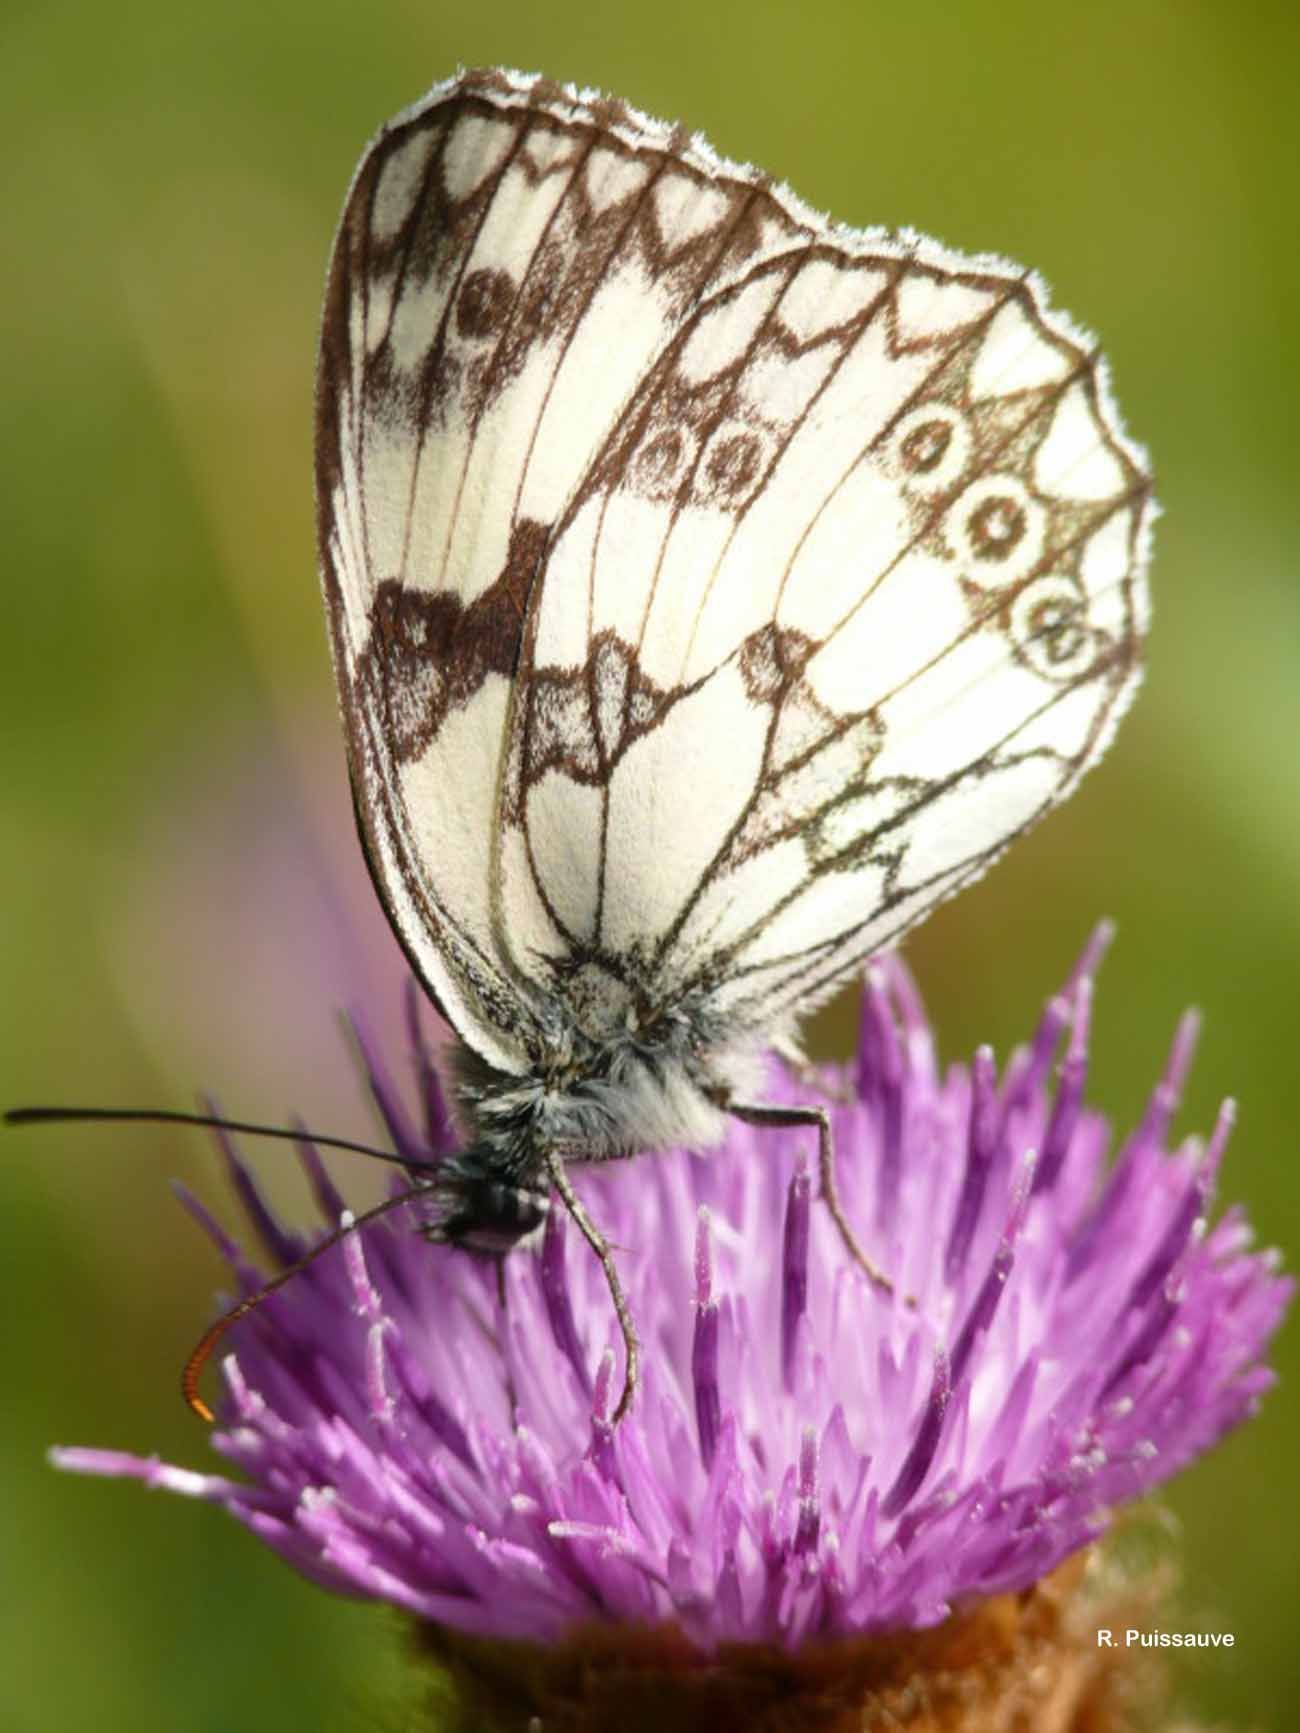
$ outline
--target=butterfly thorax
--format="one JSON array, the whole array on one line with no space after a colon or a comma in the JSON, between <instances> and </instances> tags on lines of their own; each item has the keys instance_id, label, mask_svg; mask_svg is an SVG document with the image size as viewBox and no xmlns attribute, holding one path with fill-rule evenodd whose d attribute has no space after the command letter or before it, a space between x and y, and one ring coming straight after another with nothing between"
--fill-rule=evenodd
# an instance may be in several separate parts
<instances>
[{"instance_id":1,"label":"butterfly thorax","mask_svg":"<svg viewBox=\"0 0 1300 1733\"><path fill-rule=\"evenodd\" d=\"M543 1223L549 1203L548 1154L567 1162L605 1161L673 1147L708 1148L722 1140L727 1102L749 1090L759 1063L757 1042L710 1015L707 1008L677 1005L671 1011L592 1038L556 1007L547 1041L528 1070L501 1071L458 1040L450 1055L455 1094L470 1136L465 1149L445 1163L436 1185L447 1211L436 1228L436 1237L482 1250L505 1250Z\"/></svg>"}]
</instances>

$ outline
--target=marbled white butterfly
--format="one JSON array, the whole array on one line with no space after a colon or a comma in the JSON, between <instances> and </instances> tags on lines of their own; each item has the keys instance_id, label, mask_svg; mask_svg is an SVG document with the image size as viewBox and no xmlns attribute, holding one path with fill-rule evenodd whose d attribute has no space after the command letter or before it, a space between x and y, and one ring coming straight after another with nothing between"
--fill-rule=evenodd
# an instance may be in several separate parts
<instances>
[{"instance_id":1,"label":"marbled white butterfly","mask_svg":"<svg viewBox=\"0 0 1300 1733\"><path fill-rule=\"evenodd\" d=\"M1123 434L1094 344L1048 305L1039 280L997 258L962 256L920 235L834 226L764 174L721 160L703 140L592 93L500 70L462 73L386 126L364 156L348 196L329 273L318 377L317 483L320 560L359 828L380 898L412 965L455 1033L453 1077L469 1140L430 1184L443 1207L437 1238L502 1251L537 1226L557 1192L604 1263L629 1352L621 1414L636 1384L636 1340L609 1250L571 1188L566 1164L720 1140L727 1117L818 1127L824 1192L855 1255L863 1256L838 1208L825 1111L764 1108L756 1098L762 1049L792 1042L798 1019L1064 797L1104 749L1138 682L1151 493L1143 455Z\"/></svg>"}]
</instances>

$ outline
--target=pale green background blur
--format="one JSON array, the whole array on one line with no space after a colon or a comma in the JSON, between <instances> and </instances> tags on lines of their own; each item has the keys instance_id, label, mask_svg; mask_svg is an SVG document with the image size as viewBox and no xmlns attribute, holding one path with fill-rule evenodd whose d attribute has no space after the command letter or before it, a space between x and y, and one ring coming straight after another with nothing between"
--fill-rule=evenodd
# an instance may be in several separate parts
<instances>
[{"instance_id":1,"label":"pale green background blur","mask_svg":"<svg viewBox=\"0 0 1300 1733\"><path fill-rule=\"evenodd\" d=\"M1221 1191L1248 1204L1264 1242L1297 1247L1297 995L1300 979L1300 538L1297 534L1297 24L1292 4L900 5L663 0L658 5L317 3L8 3L0 27L3 100L0 442L4 561L1 1098L187 1104L202 1083L231 1110L280 1117L295 1104L327 1129L365 1129L365 1115L339 1082L329 1005L352 968L286 851L280 775L301 778L321 836L344 837L343 896L363 934L374 930L368 888L347 866L347 808L314 567L309 459L313 354L326 251L353 163L376 125L461 63L507 62L610 88L784 175L811 201L852 222L907 224L1036 265L1064 305L1103 336L1130 428L1153 449L1161 499L1149 681L1103 769L979 888L945 908L909 948L952 1056L987 1037L1006 1053L1099 914L1120 921L1098 1006L1094 1095L1122 1121L1133 1117L1183 1005L1202 1005L1207 1029L1180 1129L1206 1128L1222 1092L1243 1103ZM5 1135L0 1150L5 1401L0 1729L259 1732L405 1725L375 1707L399 1687L395 1622L307 1587L216 1510L47 1470L50 1442L111 1444L211 1466L203 1430L180 1408L174 1374L208 1310L219 1269L166 1193L171 1173L220 1198L216 1163L203 1137L89 1128ZM1293 1331L1276 1356L1284 1378L1256 1422L1178 1484L1187 1625L1235 1632L1236 1647L1184 1667L1184 1699L1203 1715L1276 1730L1297 1724L1297 1360ZM816 1026L823 1051L847 1047L849 1011Z\"/></svg>"}]
</instances>

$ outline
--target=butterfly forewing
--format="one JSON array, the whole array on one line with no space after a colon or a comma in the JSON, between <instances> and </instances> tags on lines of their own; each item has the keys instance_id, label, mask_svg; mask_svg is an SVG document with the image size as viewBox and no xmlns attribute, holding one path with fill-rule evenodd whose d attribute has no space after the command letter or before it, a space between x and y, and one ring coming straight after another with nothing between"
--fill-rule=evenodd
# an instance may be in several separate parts
<instances>
[{"instance_id":1,"label":"butterfly forewing","mask_svg":"<svg viewBox=\"0 0 1300 1733\"><path fill-rule=\"evenodd\" d=\"M467 1044L507 1071L527 1066L547 1000L561 980L593 1034L622 1016L628 992L668 1003L696 991L747 1027L775 1029L970 877L1066 792L1102 750L1138 676L1149 487L1139 454L1122 438L1092 351L1022 272L914 238L836 230L754 172L720 163L706 147L615 104L501 73L464 75L386 130L362 162L336 243L322 347L318 457L322 561L360 820L380 892L411 957Z\"/></svg>"}]
</instances>

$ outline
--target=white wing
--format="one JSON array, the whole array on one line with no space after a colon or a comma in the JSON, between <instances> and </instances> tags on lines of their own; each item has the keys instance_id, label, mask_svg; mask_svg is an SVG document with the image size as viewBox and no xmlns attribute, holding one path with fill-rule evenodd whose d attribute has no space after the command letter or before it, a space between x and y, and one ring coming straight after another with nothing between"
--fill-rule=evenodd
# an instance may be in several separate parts
<instances>
[{"instance_id":1,"label":"white wing","mask_svg":"<svg viewBox=\"0 0 1300 1733\"><path fill-rule=\"evenodd\" d=\"M1137 679L1149 486L1139 455L1122 437L1094 353L1011 266L960 257L918 237L838 231L763 178L616 104L500 73L464 75L387 129L361 163L336 244L322 343L318 463L322 563L361 827L390 917L417 967L468 1044L508 1070L528 1064L557 990L592 1034L618 1026L630 1005L670 1005L690 993L761 1029L818 995L987 863L1070 786L1102 750Z\"/></svg>"}]
</instances>

